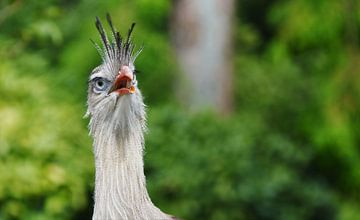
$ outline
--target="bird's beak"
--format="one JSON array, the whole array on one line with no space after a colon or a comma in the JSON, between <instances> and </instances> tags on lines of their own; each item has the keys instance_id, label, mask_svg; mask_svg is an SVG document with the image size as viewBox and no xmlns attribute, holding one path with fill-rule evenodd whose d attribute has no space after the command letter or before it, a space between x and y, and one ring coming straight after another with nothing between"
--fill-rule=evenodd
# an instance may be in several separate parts
<instances>
[{"instance_id":1,"label":"bird's beak","mask_svg":"<svg viewBox=\"0 0 360 220\"><path fill-rule=\"evenodd\" d=\"M132 82L133 82L134 75L133 73L128 66L122 66L114 82L114 83L109 92L109 94L113 92L117 92L120 95L130 94L135 93L135 88Z\"/></svg>"}]
</instances>

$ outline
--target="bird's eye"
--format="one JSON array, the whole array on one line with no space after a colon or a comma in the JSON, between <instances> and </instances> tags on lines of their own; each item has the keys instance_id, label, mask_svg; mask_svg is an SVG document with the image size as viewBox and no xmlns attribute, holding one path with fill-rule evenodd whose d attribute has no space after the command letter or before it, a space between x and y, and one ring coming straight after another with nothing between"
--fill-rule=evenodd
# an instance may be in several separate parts
<instances>
[{"instance_id":1,"label":"bird's eye","mask_svg":"<svg viewBox=\"0 0 360 220\"><path fill-rule=\"evenodd\" d=\"M100 89L104 87L104 82L102 80L98 80L96 83L97 88L101 88Z\"/></svg>"},{"instance_id":2,"label":"bird's eye","mask_svg":"<svg viewBox=\"0 0 360 220\"><path fill-rule=\"evenodd\" d=\"M99 93L104 91L107 90L110 84L110 82L104 78L98 77L97 77L93 79L93 84L94 92Z\"/></svg>"}]
</instances>

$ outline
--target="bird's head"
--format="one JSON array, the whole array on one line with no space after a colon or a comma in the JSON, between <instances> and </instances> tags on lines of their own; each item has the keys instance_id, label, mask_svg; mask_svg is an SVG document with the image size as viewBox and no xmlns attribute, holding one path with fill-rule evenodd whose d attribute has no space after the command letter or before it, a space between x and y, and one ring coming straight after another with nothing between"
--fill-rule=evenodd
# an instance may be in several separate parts
<instances>
[{"instance_id":1,"label":"bird's head","mask_svg":"<svg viewBox=\"0 0 360 220\"><path fill-rule=\"evenodd\" d=\"M109 39L99 19L96 16L96 26L99 32L103 46L99 46L97 43L93 42L95 46L102 58L102 64L95 68L90 75L88 83L88 98L87 102L88 108L86 115L91 117L90 124L90 132L93 133L97 129L103 130L103 127L107 127L118 132L124 133L140 122L144 128L145 114L144 106L141 94L137 86L136 73L134 63L142 48L134 52L134 45L131 39L131 35L135 24L131 25L126 39L123 39L121 35L116 31L108 13L107 20L111 30L111 39Z\"/></svg>"}]
</instances>

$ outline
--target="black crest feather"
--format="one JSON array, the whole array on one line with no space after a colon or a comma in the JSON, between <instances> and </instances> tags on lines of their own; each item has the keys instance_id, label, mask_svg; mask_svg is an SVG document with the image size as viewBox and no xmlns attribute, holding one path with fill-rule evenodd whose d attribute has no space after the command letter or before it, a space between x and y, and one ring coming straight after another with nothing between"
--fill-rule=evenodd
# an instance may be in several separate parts
<instances>
[{"instance_id":1,"label":"black crest feather","mask_svg":"<svg viewBox=\"0 0 360 220\"><path fill-rule=\"evenodd\" d=\"M141 51L143 47L140 48L135 54L135 56L133 56L134 49L135 47L133 43L131 38L136 23L132 23L128 32L126 40L124 42L121 35L115 28L112 21L111 17L109 13L107 13L106 18L109 26L111 30L111 39L109 39L105 30L99 18L96 16L95 24L98 31L100 35L102 43L102 48L96 43L90 39L93 44L100 54L104 62L111 61L119 61L122 63L128 63L135 60L137 56Z\"/></svg>"}]
</instances>

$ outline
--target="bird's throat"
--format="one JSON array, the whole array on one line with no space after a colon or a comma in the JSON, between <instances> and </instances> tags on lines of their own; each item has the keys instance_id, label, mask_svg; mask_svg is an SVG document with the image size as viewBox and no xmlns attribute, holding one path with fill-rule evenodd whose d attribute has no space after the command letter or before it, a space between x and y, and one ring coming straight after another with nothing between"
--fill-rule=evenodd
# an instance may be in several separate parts
<instances>
[{"instance_id":1,"label":"bird's throat","mask_svg":"<svg viewBox=\"0 0 360 220\"><path fill-rule=\"evenodd\" d=\"M154 206L149 197L146 187L146 183L143 166L143 129L141 123L137 127L133 126L127 138L120 136L114 134L114 130L108 127L95 131L97 132L94 136L94 147L96 171L95 180L95 202L93 220L114 219L167 219L169 217Z\"/></svg>"}]
</instances>

